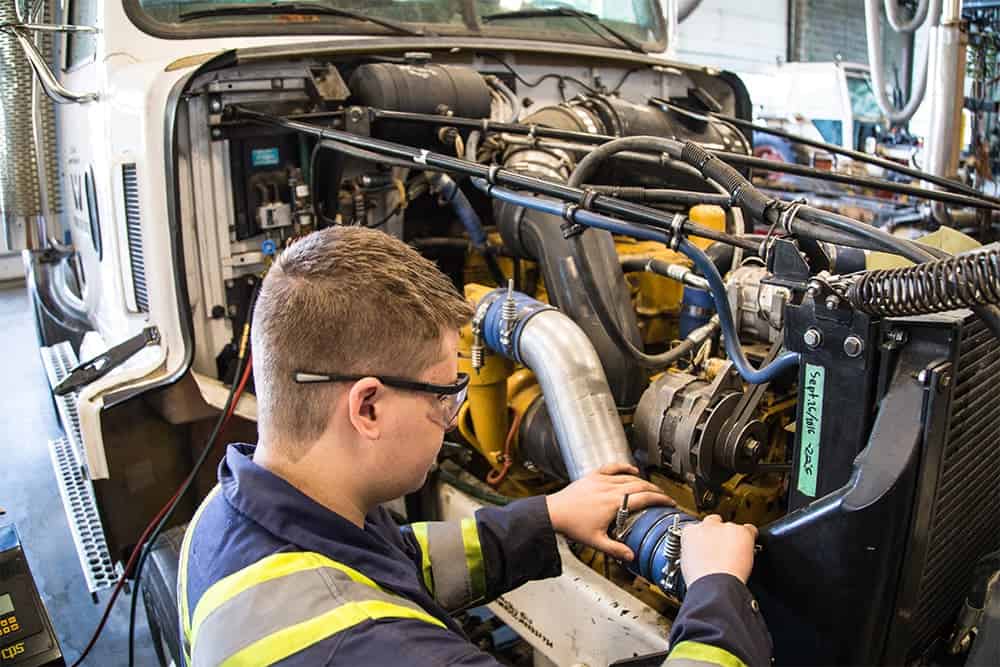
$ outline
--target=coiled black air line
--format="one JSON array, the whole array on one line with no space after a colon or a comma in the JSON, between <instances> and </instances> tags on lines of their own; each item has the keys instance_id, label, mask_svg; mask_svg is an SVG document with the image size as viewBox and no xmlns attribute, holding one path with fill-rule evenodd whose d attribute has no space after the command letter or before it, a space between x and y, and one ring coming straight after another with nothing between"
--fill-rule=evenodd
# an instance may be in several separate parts
<instances>
[{"instance_id":1,"label":"coiled black air line","mask_svg":"<svg viewBox=\"0 0 1000 667\"><path fill-rule=\"evenodd\" d=\"M1000 304L1000 250L994 248L986 251L975 252L901 268L866 272L849 288L847 295L850 302L857 310L873 315L890 316L902 316L941 312L987 303Z\"/></svg>"}]
</instances>

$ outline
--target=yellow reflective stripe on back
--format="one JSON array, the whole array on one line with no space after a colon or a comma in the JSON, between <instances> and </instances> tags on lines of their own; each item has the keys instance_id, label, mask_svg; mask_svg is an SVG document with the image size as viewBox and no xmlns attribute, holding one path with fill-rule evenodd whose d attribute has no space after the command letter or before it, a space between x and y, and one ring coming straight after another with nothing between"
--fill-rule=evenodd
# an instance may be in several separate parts
<instances>
[{"instance_id":1,"label":"yellow reflective stripe on back","mask_svg":"<svg viewBox=\"0 0 1000 667\"><path fill-rule=\"evenodd\" d=\"M483 596L486 592L486 580L482 550L478 532L477 523L474 518L466 518L461 520L461 530L466 563L469 573L473 596Z\"/></svg>"},{"instance_id":2,"label":"yellow reflective stripe on back","mask_svg":"<svg viewBox=\"0 0 1000 667\"><path fill-rule=\"evenodd\" d=\"M201 517L203 512L210 502L219 492L221 488L217 483L206 496L195 512L185 531L180 552L178 575L178 581L182 627L184 637L190 645L191 635L191 619L189 613L187 583L188 562L194 529ZM189 664L191 656L187 656Z\"/></svg>"},{"instance_id":3,"label":"yellow reflective stripe on back","mask_svg":"<svg viewBox=\"0 0 1000 667\"><path fill-rule=\"evenodd\" d=\"M425 523L415 523L410 526L421 550L421 567L423 580L428 591L433 595L434 589L432 570L428 538L428 525Z\"/></svg>"},{"instance_id":4,"label":"yellow reflective stripe on back","mask_svg":"<svg viewBox=\"0 0 1000 667\"><path fill-rule=\"evenodd\" d=\"M664 665L669 667L671 660L689 660L707 663L721 667L747 667L744 662L731 653L721 648L695 641L682 641L672 648Z\"/></svg>"},{"instance_id":5,"label":"yellow reflective stripe on back","mask_svg":"<svg viewBox=\"0 0 1000 667\"><path fill-rule=\"evenodd\" d=\"M191 626L190 642L194 645L199 628L207 616L228 600L260 583L306 570L329 567L343 572L354 581L371 587L378 590L383 590L379 585L365 575L347 566L316 553L307 552L273 554L218 581L206 591L196 605Z\"/></svg>"},{"instance_id":6,"label":"yellow reflective stripe on back","mask_svg":"<svg viewBox=\"0 0 1000 667\"><path fill-rule=\"evenodd\" d=\"M284 659L326 638L369 619L395 618L420 620L443 628L447 628L441 621L428 614L400 605L379 601L361 601L347 603L331 611L304 622L278 631L253 643L224 661L221 667L247 667L272 664Z\"/></svg>"}]
</instances>

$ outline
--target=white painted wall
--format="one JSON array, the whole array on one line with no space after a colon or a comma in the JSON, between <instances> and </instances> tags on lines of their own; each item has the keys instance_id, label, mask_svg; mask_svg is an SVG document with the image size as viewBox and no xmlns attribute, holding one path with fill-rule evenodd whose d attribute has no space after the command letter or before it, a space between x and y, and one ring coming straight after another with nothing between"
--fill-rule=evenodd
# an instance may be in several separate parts
<instances>
[{"instance_id":1,"label":"white painted wall","mask_svg":"<svg viewBox=\"0 0 1000 667\"><path fill-rule=\"evenodd\" d=\"M676 60L743 72L757 72L786 59L788 39L787 29L788 11L788 0L705 0L679 27L678 47L676 51Z\"/></svg>"}]
</instances>

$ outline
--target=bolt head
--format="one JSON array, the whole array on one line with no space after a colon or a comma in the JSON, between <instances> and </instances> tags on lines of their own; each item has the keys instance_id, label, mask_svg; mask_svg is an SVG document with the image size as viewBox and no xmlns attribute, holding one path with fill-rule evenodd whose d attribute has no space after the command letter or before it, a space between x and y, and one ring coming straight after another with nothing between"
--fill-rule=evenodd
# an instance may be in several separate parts
<instances>
[{"instance_id":1,"label":"bolt head","mask_svg":"<svg viewBox=\"0 0 1000 667\"><path fill-rule=\"evenodd\" d=\"M751 461L755 460L759 453L761 448L761 444L756 438L749 438L742 443L741 452L744 458Z\"/></svg>"},{"instance_id":2,"label":"bolt head","mask_svg":"<svg viewBox=\"0 0 1000 667\"><path fill-rule=\"evenodd\" d=\"M859 357L864 352L864 342L859 336L851 335L845 339L843 347L845 353L848 357L853 358Z\"/></svg>"},{"instance_id":3,"label":"bolt head","mask_svg":"<svg viewBox=\"0 0 1000 667\"><path fill-rule=\"evenodd\" d=\"M222 107L221 101L216 98L211 100L210 105L210 111L217 112L221 111Z\"/></svg>"},{"instance_id":4,"label":"bolt head","mask_svg":"<svg viewBox=\"0 0 1000 667\"><path fill-rule=\"evenodd\" d=\"M831 295L826 298L825 303L827 310L834 310L839 307L840 303L840 299L835 295Z\"/></svg>"},{"instance_id":5,"label":"bolt head","mask_svg":"<svg viewBox=\"0 0 1000 667\"><path fill-rule=\"evenodd\" d=\"M818 347L822 344L823 338L821 331L815 328L810 328L804 333L803 338L804 343L811 349L814 349Z\"/></svg>"}]
</instances>

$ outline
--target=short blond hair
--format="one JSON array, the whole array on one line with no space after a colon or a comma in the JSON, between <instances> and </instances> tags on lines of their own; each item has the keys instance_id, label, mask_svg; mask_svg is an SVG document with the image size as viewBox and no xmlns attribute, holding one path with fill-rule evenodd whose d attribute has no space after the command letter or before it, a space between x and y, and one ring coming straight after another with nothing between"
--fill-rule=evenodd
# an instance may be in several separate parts
<instances>
[{"instance_id":1,"label":"short blond hair","mask_svg":"<svg viewBox=\"0 0 1000 667\"><path fill-rule=\"evenodd\" d=\"M440 360L442 332L459 329L471 318L472 308L435 264L401 241L382 232L365 228L338 226L315 232L298 240L280 254L265 277L255 307L251 336L255 387L258 404L258 427L262 438L288 443L312 443L324 432L339 385L297 384L292 377L296 371L349 374L382 374L415 377Z\"/></svg>"}]
</instances>

